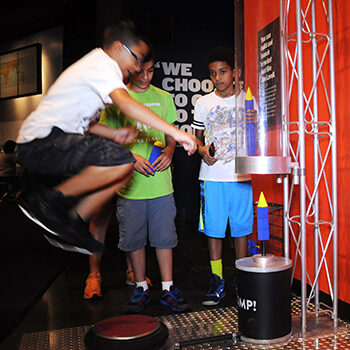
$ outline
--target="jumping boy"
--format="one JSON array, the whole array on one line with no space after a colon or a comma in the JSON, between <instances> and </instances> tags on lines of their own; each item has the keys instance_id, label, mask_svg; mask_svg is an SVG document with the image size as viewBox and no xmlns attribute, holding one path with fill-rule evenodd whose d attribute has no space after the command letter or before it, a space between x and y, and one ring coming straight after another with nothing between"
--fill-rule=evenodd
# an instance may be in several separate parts
<instances>
[{"instance_id":1,"label":"jumping boy","mask_svg":"<svg viewBox=\"0 0 350 350\"><path fill-rule=\"evenodd\" d=\"M144 57L148 51L148 47L136 30L132 22L125 20L107 28L104 34L103 48L96 48L65 70L52 85L37 107L23 123L18 136L18 156L23 166L35 173L66 177L64 181L54 188L44 188L32 193L21 202L20 207L28 217L46 230L45 234L50 243L65 249L89 254L102 250L101 242L94 240L87 227L88 219L127 182L133 173L133 164L135 160L130 152L118 143L130 143L137 134L133 128L115 129L97 123L100 111L108 104L115 103L123 113L141 122L160 130L174 138L191 154L196 150L195 140L190 135L180 131L140 103L131 98L123 81L131 73L139 71Z\"/></svg>"},{"instance_id":2,"label":"jumping boy","mask_svg":"<svg viewBox=\"0 0 350 350\"><path fill-rule=\"evenodd\" d=\"M249 174L235 174L235 160L236 152L241 153L241 149L236 149L236 135L242 132L244 125L245 92L236 84L237 88L234 87L235 75L240 73L234 69L234 59L232 50L224 47L218 47L211 51L208 58L209 75L215 87L214 91L197 99L192 127L196 129L196 135L199 141L198 151L202 158L199 177L200 181L201 199L199 230L208 237L208 242L211 270L210 287L203 301L203 305L217 305L225 295L225 281L223 277L222 256L222 241L225 236L226 228L229 223L231 234L234 240L236 259L244 258L247 254L247 236L252 232L253 218L253 205L251 181ZM213 141L215 149L215 155L210 155L209 148ZM255 110L249 112L255 114Z\"/></svg>"}]
</instances>

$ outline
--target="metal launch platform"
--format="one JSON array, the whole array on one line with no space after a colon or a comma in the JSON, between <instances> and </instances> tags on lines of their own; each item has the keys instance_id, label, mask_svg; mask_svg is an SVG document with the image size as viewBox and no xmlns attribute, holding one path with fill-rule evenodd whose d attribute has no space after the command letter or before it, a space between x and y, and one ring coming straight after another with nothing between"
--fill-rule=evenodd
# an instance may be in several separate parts
<instances>
[{"instance_id":1,"label":"metal launch platform","mask_svg":"<svg viewBox=\"0 0 350 350\"><path fill-rule=\"evenodd\" d=\"M155 317L166 325L169 331L169 338L166 344L161 348L162 350L179 349L191 350L196 349L216 350L241 349L275 349L282 350L291 349L314 350L350 349L349 323L339 320L337 330L333 326L333 322L325 308L324 313L318 313L318 317L313 314L313 304L309 308L310 316L307 323L307 331L304 335L300 331L300 298L293 297L292 302L292 334L290 339L286 342L274 344L256 344L243 342L237 337L238 327L238 312L236 307L230 307L210 309L202 311ZM19 350L85 350L84 338L91 325L46 331L42 331L24 334L21 340Z\"/></svg>"}]
</instances>

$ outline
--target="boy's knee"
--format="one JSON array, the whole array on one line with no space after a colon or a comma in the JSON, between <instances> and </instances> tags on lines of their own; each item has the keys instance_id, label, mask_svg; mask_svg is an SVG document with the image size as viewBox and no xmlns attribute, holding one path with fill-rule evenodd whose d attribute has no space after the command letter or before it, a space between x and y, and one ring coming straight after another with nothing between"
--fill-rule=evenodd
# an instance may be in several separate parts
<instances>
[{"instance_id":1,"label":"boy's knee","mask_svg":"<svg viewBox=\"0 0 350 350\"><path fill-rule=\"evenodd\" d=\"M126 164L127 165L130 172L133 173L134 169L134 162Z\"/></svg>"},{"instance_id":2,"label":"boy's knee","mask_svg":"<svg viewBox=\"0 0 350 350\"><path fill-rule=\"evenodd\" d=\"M134 163L129 163L124 165L126 166L125 168L125 172L126 176L131 177L134 171Z\"/></svg>"},{"instance_id":3,"label":"boy's knee","mask_svg":"<svg viewBox=\"0 0 350 350\"><path fill-rule=\"evenodd\" d=\"M133 174L134 168L134 163L127 163L125 164L114 166L107 171L112 171L118 177L122 176L125 177L129 177Z\"/></svg>"},{"instance_id":4,"label":"boy's knee","mask_svg":"<svg viewBox=\"0 0 350 350\"><path fill-rule=\"evenodd\" d=\"M117 179L124 184L132 177L134 170L134 163L128 163L116 167L115 178Z\"/></svg>"}]
</instances>

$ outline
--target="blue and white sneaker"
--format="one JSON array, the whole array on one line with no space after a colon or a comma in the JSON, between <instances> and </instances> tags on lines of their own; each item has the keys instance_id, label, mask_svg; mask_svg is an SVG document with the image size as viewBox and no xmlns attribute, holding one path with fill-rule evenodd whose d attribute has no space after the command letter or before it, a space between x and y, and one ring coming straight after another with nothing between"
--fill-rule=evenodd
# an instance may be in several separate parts
<instances>
[{"instance_id":1,"label":"blue and white sneaker","mask_svg":"<svg viewBox=\"0 0 350 350\"><path fill-rule=\"evenodd\" d=\"M170 307L174 312L179 312L190 311L192 307L191 306L184 298L182 292L178 289L174 288L174 286L171 286L169 291L167 290L163 290L161 295L160 302L162 305Z\"/></svg>"},{"instance_id":2,"label":"blue and white sneaker","mask_svg":"<svg viewBox=\"0 0 350 350\"><path fill-rule=\"evenodd\" d=\"M134 292L127 305L124 310L125 312L130 313L139 313L143 311L146 306L150 303L151 299L151 297L148 288L145 292L142 287L137 287L139 288L135 288Z\"/></svg>"},{"instance_id":3,"label":"blue and white sneaker","mask_svg":"<svg viewBox=\"0 0 350 350\"><path fill-rule=\"evenodd\" d=\"M225 286L225 282L224 278L221 279L218 275L214 274L211 275L210 283L210 287L204 298L202 304L206 306L211 306L218 305L220 302L225 296L225 292L224 290Z\"/></svg>"}]
</instances>

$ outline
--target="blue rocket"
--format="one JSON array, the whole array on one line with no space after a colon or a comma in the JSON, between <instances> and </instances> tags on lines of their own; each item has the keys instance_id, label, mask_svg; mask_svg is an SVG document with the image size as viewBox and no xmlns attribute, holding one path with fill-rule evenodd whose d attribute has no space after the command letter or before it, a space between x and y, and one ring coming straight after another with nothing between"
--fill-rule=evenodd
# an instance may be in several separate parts
<instances>
[{"instance_id":1,"label":"blue rocket","mask_svg":"<svg viewBox=\"0 0 350 350\"><path fill-rule=\"evenodd\" d=\"M155 141L152 148L151 153L148 160L153 166L153 163L159 156L160 155L163 148L163 143L160 141Z\"/></svg>"},{"instance_id":2,"label":"blue rocket","mask_svg":"<svg viewBox=\"0 0 350 350\"><path fill-rule=\"evenodd\" d=\"M257 218L258 236L258 240L263 241L269 240L269 225L268 210L268 206L264 195L261 191L260 195L257 208Z\"/></svg>"},{"instance_id":3,"label":"blue rocket","mask_svg":"<svg viewBox=\"0 0 350 350\"><path fill-rule=\"evenodd\" d=\"M248 156L252 156L256 155L256 147L255 122L251 120L251 119L252 118L247 116L247 112L250 110L254 110L254 102L252 94L250 88L248 87L245 100L246 125L247 148Z\"/></svg>"}]
</instances>

